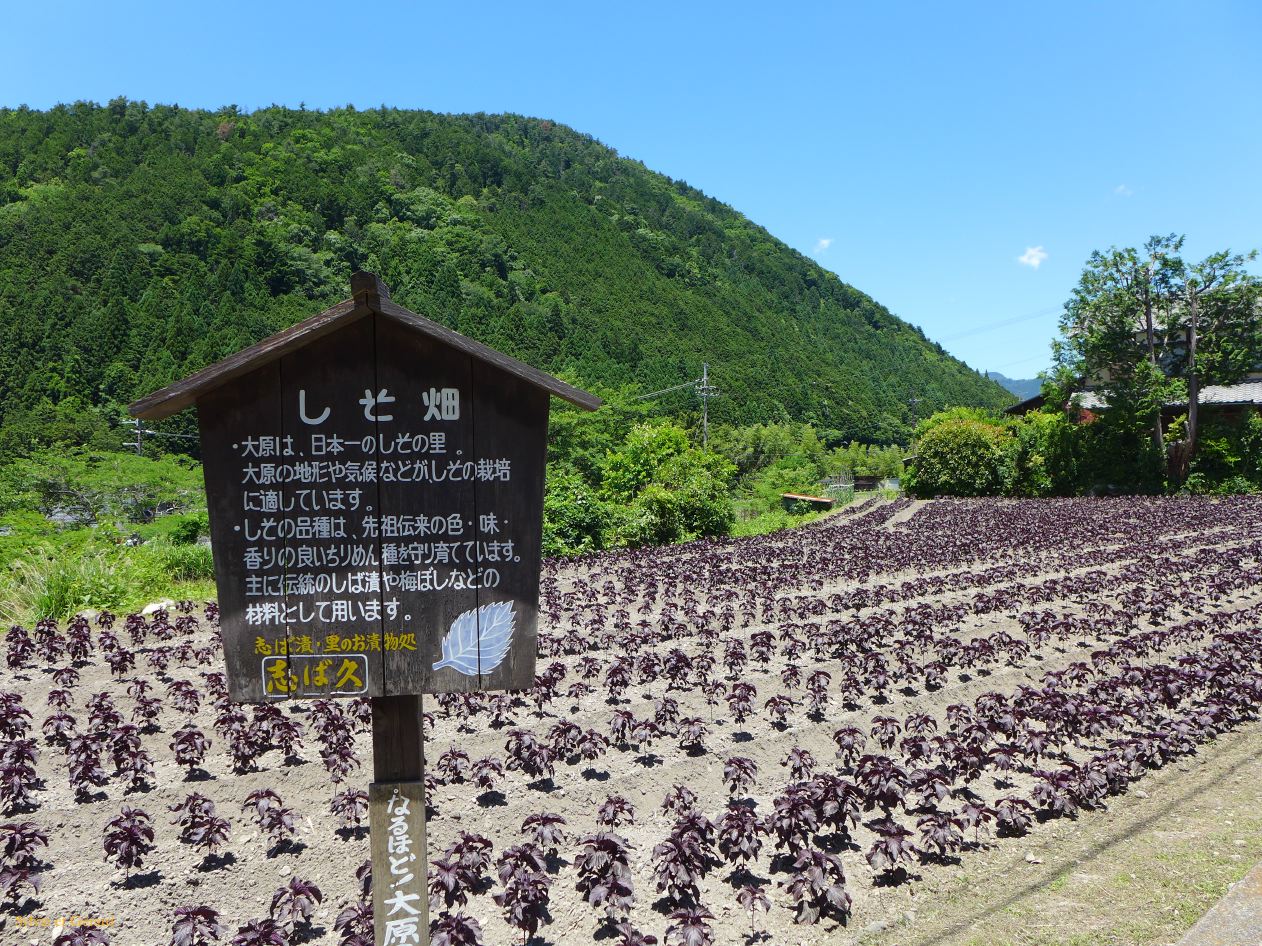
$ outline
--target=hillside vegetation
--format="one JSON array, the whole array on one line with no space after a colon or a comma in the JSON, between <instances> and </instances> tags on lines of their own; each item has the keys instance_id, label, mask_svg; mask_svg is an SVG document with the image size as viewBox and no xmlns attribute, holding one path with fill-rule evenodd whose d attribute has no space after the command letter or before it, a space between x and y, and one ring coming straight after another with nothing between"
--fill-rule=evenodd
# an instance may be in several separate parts
<instances>
[{"instance_id":1,"label":"hillside vegetation","mask_svg":"<svg viewBox=\"0 0 1262 946\"><path fill-rule=\"evenodd\" d=\"M0 460L55 442L118 447L119 406L347 296L349 274L358 267L380 273L401 303L506 352L618 399L693 378L707 360L724 396L712 404L713 419L735 423L812 422L826 441L905 442L916 420L950 403L993 407L1012 400L998 385L949 356L919 331L727 206L559 124L513 115L449 115L388 109L317 112L273 107L246 115L231 107L212 112L120 101L0 111ZM677 414L694 408L687 392L662 402L657 410ZM192 430L190 416L166 428Z\"/></svg>"}]
</instances>

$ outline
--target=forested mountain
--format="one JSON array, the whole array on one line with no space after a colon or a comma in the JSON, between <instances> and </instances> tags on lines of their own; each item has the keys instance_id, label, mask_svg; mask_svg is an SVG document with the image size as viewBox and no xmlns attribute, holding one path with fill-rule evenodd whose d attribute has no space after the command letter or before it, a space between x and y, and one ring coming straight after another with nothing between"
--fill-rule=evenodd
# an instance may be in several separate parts
<instances>
[{"instance_id":1,"label":"forested mountain","mask_svg":"<svg viewBox=\"0 0 1262 946\"><path fill-rule=\"evenodd\" d=\"M1042 382L1039 378L1027 379L1014 379L997 372L989 371L986 375L1018 398L1023 400L1037 395L1041 392Z\"/></svg>"},{"instance_id":2,"label":"forested mountain","mask_svg":"<svg viewBox=\"0 0 1262 946\"><path fill-rule=\"evenodd\" d=\"M514 115L443 115L420 111L194 110L119 100L108 103L0 110L0 454L18 452L54 429L117 422L118 406L347 296L349 276L357 268L378 272L401 304L575 382L621 397L697 377L704 360L723 395L712 403L712 418L739 422L809 420L830 435L879 442L905 440L914 421L947 404L999 405L1012 400L997 384L952 358L920 332L729 207L561 125ZM663 411L689 408L687 395L662 402Z\"/></svg>"}]
</instances>

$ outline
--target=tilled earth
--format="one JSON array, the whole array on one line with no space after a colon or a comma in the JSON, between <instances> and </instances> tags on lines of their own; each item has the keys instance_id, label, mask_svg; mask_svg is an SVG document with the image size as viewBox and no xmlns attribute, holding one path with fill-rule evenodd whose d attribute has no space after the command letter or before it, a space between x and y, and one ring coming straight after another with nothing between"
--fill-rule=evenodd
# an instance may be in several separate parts
<instances>
[{"instance_id":1,"label":"tilled earth","mask_svg":"<svg viewBox=\"0 0 1262 946\"><path fill-rule=\"evenodd\" d=\"M615 917L667 943L675 903L658 890L653 847L669 837L676 817L663 811L662 800L677 785L696 793L695 809L717 822L733 797L723 779L726 759L745 756L758 766L753 785L734 794L766 817L793 780L782 762L794 747L811 753L816 771L855 780L854 764L838 758L834 732L851 725L868 735L865 753L885 753L906 771L932 764L902 745L907 719L921 713L937 725L926 737L960 737L996 693L1009 704L1051 687L1076 719L1099 698L1091 681L1126 669L1138 694L1148 675L1184 665L1226 633L1252 643L1253 663L1235 671L1255 681L1262 666L1261 502L1241 499L1112 499L866 503L806 528L763 537L597 556L545 566L539 673L556 662L565 675L542 695L425 699L432 718L427 769L434 777L429 828L431 861L466 830L489 838L494 856L523 841L522 819L545 810L565 817L568 838L550 862L550 920L536 933L535 944L585 944L613 933L604 909L584 902L574 862L584 836L610 829L629 842L635 903ZM50 943L59 919L96 918L119 944L167 944L176 907L204 904L220 912L227 942L241 923L267 914L274 889L296 876L317 884L325 898L309 924L299 925L290 942L337 943L336 913L359 896L354 871L368 855L365 831L342 829L328 806L335 791L367 787L372 755L363 729L355 736L360 768L335 785L322 763L307 704L285 706L304 727L302 747L289 760L267 751L251 771L233 771L203 674L221 669L212 622L202 619L190 635L136 646L136 667L115 679L96 648L80 670L69 711L84 723L89 695L107 692L125 717L131 714L130 680L145 677L160 698L172 681L189 680L204 696L192 716L168 704L141 743L155 761L148 788L128 792L118 777L79 801L69 783L63 750L40 737L54 670L70 661L10 671L1 689L19 694L41 747L33 808L5 813L9 822L32 821L50 835L37 895L24 888L5 904L0 943ZM948 793L926 808L911 793L890 815L910 831L919 853L893 872L875 871L868 861L879 805L842 833L822 828L810 845L840 858L852 911L800 925L790 887L792 860L769 833L756 860L741 868L714 857L698 887L715 943L846 943L875 937L895 943L933 925L936 899L958 876L985 875L985 864L1021 865L1030 850L1048 860L1047 836L1072 844L1076 829L1105 823L1140 790L1176 791L1170 768L1135 763L1106 800L1076 812L1077 822L1042 809L1025 836L1002 836L993 823L965 829L960 848L934 855L916 832L931 807L954 815L969 798L985 806L1014 795L1039 804L1036 772L1084 765L1125 739L1208 705L1209 693L1193 688L1147 714L1084 723L1041 755L950 774ZM550 778L509 769L490 792L448 773L438 760L449 750L510 763L505 740L519 727L551 745L562 721L609 737L609 750L593 760L558 750ZM124 804L153 816L157 849L129 879L103 858L102 831ZM213 858L181 842L168 809L194 790L209 796L232 826L229 844ZM242 810L246 795L272 788L298 816L296 841L276 849ZM480 922L488 945L522 942L491 897L501 889L493 867L458 909ZM1216 739L1260 738L1244 712L1193 733L1196 753L1182 752L1177 764L1191 769L1214 756ZM171 733L191 719L213 741L201 772L186 774L169 749ZM209 658L153 669L146 653L187 640ZM597 809L612 795L634 807L634 820L609 827L597 823ZM772 907L752 918L737 904L736 889L763 886ZM751 715L738 722L726 697L739 682L756 688ZM700 746L681 747L677 720L701 719L707 732ZM624 711L656 725L619 740L610 725ZM871 730L877 717L897 721L900 739L882 750ZM820 670L830 675L818 711L812 711L805 680ZM765 704L779 694L793 701L779 722ZM984 749L1019 740L1020 733L992 731ZM773 644L764 661L755 657L757 634L769 631ZM1119 655L1119 641L1147 642ZM607 686L625 669L626 685Z\"/></svg>"}]
</instances>

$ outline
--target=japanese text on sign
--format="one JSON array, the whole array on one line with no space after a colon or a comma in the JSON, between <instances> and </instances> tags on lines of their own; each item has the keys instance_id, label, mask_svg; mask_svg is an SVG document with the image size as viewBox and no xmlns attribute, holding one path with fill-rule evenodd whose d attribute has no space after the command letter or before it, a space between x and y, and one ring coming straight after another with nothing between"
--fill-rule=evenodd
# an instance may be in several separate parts
<instances>
[{"instance_id":1,"label":"japanese text on sign","mask_svg":"<svg viewBox=\"0 0 1262 946\"><path fill-rule=\"evenodd\" d=\"M409 392L366 387L354 403L337 403L305 388L289 393L299 424L289 431L252 430L235 438L231 446L240 501L232 527L244 570L242 614L261 662L266 697L364 693L369 662L384 652L417 651L409 595L498 588L505 569L520 561L518 543L502 510L478 508L457 499L476 483L510 483L513 471L510 458L469 456L471 437L459 435L464 397L458 387L425 386ZM388 513L377 507L380 486L394 483L427 484L430 508ZM451 489L452 502L441 499Z\"/></svg>"},{"instance_id":2,"label":"japanese text on sign","mask_svg":"<svg viewBox=\"0 0 1262 946\"><path fill-rule=\"evenodd\" d=\"M385 808L384 839L384 860L374 859L373 869L379 942L384 946L417 946L429 940L429 930L423 925L426 918L425 890L426 874L423 838L416 835L415 823L423 818L423 812L413 810L414 805L423 804L403 794L399 785L392 785Z\"/></svg>"}]
</instances>

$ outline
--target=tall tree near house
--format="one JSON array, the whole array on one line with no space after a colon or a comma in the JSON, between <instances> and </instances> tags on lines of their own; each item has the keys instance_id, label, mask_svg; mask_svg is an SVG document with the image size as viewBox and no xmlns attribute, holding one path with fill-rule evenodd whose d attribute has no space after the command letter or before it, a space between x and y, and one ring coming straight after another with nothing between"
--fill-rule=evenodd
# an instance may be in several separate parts
<instances>
[{"instance_id":1,"label":"tall tree near house","mask_svg":"<svg viewBox=\"0 0 1262 946\"><path fill-rule=\"evenodd\" d=\"M1237 383L1262 363L1262 318L1259 313L1262 282L1243 269L1256 256L1218 252L1192 265L1181 259L1184 237L1173 235L1150 237L1141 250L1126 248L1092 253L1061 319L1061 337L1053 344L1056 369L1052 387L1070 391L1082 378L1091 381L1109 404L1109 421L1123 439L1147 429L1156 455L1164 459L1173 481L1182 482L1196 453L1201 389L1208 385ZM1162 406L1186 395L1188 407L1185 435L1176 444L1166 444L1161 425Z\"/></svg>"},{"instance_id":2,"label":"tall tree near house","mask_svg":"<svg viewBox=\"0 0 1262 946\"><path fill-rule=\"evenodd\" d=\"M1164 445L1160 430L1162 405L1176 393L1157 357L1159 313L1171 303L1168 282L1171 264L1167 250L1177 248L1177 237L1151 239L1146 246L1147 258L1132 248L1093 252L1061 317L1059 338L1053 344L1054 370L1044 389L1050 400L1062 402L1088 382L1110 406L1097 432L1109 446L1099 454L1116 458L1113 468L1097 470L1101 484L1143 490L1159 488Z\"/></svg>"},{"instance_id":3,"label":"tall tree near house","mask_svg":"<svg viewBox=\"0 0 1262 946\"><path fill-rule=\"evenodd\" d=\"M1158 318L1169 310L1175 291L1178 254L1181 250L1185 237L1172 234L1165 236L1152 236L1144 245L1145 258L1140 259L1134 283L1134 293L1141 309L1145 348L1150 366L1154 369L1160 368L1161 359L1157 339ZM1153 442L1159 455L1165 455L1164 433L1159 412L1153 426Z\"/></svg>"},{"instance_id":4,"label":"tall tree near house","mask_svg":"<svg viewBox=\"0 0 1262 946\"><path fill-rule=\"evenodd\" d=\"M1244 264L1256 258L1256 252L1234 255L1222 250L1179 272L1177 303L1167 311L1165 328L1171 354L1168 371L1186 382L1188 407L1184 439L1171 445L1171 469L1177 481L1184 481L1198 444L1201 390L1206 386L1236 384L1262 365L1262 280L1245 271Z\"/></svg>"},{"instance_id":5,"label":"tall tree near house","mask_svg":"<svg viewBox=\"0 0 1262 946\"><path fill-rule=\"evenodd\" d=\"M1152 236L1140 251L1129 248L1093 252L1060 322L1063 339L1054 346L1058 368L1070 377L1095 379L1113 408L1149 427L1157 455L1166 453L1161 422L1161 406L1170 392L1162 366L1163 331L1165 318L1177 298L1183 236Z\"/></svg>"}]
</instances>

